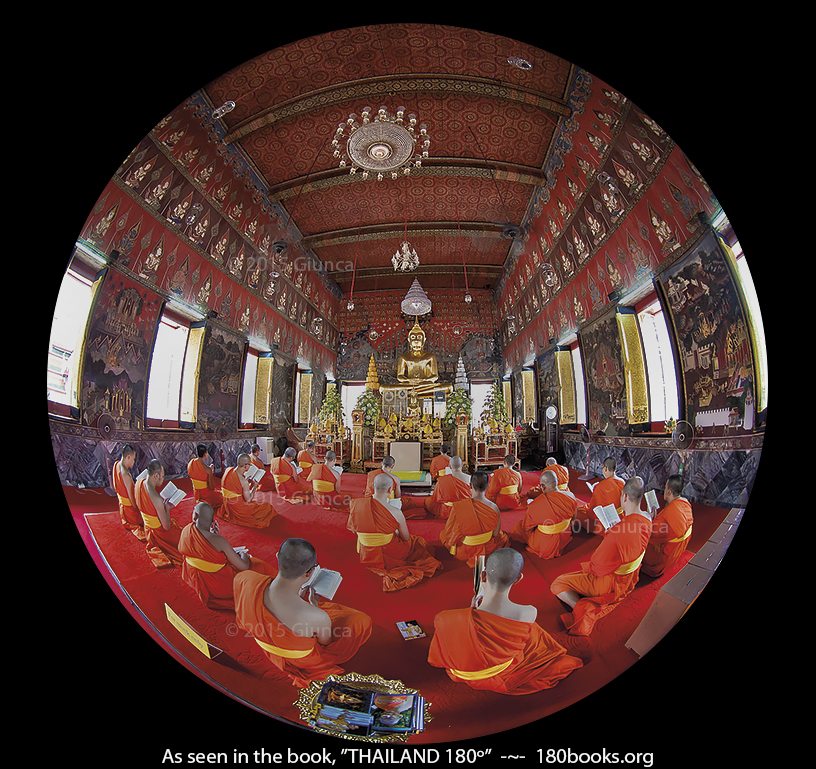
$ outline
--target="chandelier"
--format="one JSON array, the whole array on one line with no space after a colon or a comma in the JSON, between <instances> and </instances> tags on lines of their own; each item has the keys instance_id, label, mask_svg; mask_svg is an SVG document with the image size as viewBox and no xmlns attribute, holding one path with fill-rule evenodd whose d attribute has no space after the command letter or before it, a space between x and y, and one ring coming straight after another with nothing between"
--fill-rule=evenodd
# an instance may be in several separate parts
<instances>
[{"instance_id":1,"label":"chandelier","mask_svg":"<svg viewBox=\"0 0 816 769\"><path fill-rule=\"evenodd\" d=\"M401 309L404 314L417 316L426 314L432 311L432 303L420 285L418 279L415 278L408 292L401 303Z\"/></svg>"},{"instance_id":2,"label":"chandelier","mask_svg":"<svg viewBox=\"0 0 816 769\"><path fill-rule=\"evenodd\" d=\"M419 264L419 258L416 251L406 239L401 245L399 249L394 254L391 260L395 271L400 272L406 272L415 270Z\"/></svg>"},{"instance_id":3,"label":"chandelier","mask_svg":"<svg viewBox=\"0 0 816 769\"><path fill-rule=\"evenodd\" d=\"M390 115L383 105L372 118L372 107L365 106L359 123L357 114L351 113L345 123L340 123L332 142L334 158L340 158L340 168L350 167L350 173L355 174L361 169L364 180L371 174L376 174L378 180L382 180L385 174L390 173L392 179L398 178L398 172L408 175L412 167L421 167L422 159L428 157L430 139L425 124L418 125L418 136L415 132L418 120L414 114L408 114L408 124L404 124L405 107L399 106L395 115ZM341 146L341 139L346 139L346 146ZM347 140L345 131L349 129Z\"/></svg>"}]
</instances>

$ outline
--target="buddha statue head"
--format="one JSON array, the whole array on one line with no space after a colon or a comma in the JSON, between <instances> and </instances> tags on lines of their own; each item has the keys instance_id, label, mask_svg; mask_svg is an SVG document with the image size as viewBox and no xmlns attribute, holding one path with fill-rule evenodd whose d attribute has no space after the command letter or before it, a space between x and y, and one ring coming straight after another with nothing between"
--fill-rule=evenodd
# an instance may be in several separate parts
<instances>
[{"instance_id":1,"label":"buddha statue head","mask_svg":"<svg viewBox=\"0 0 816 769\"><path fill-rule=\"evenodd\" d=\"M415 320L415 324L408 333L408 343L412 354L419 355L423 351L426 339L426 334L419 325L417 320Z\"/></svg>"}]
</instances>

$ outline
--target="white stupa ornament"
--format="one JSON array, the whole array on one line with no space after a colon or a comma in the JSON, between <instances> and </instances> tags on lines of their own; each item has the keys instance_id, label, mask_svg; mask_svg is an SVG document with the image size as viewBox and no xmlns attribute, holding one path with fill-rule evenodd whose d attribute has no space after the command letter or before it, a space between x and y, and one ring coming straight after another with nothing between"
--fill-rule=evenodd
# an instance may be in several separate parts
<instances>
[{"instance_id":1,"label":"white stupa ornament","mask_svg":"<svg viewBox=\"0 0 816 769\"><path fill-rule=\"evenodd\" d=\"M468 390L469 385L463 361L461 354L460 353L458 361L454 384L454 388Z\"/></svg>"}]
</instances>

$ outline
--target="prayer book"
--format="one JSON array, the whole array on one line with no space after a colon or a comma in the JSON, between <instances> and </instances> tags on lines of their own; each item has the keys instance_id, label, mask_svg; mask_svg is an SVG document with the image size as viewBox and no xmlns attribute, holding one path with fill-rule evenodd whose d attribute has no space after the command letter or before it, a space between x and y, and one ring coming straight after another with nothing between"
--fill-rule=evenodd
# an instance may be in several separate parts
<instances>
[{"instance_id":1,"label":"prayer book","mask_svg":"<svg viewBox=\"0 0 816 769\"><path fill-rule=\"evenodd\" d=\"M317 565L311 577L301 588L311 587L317 594L327 599L332 600L342 580L342 575L338 572L322 568Z\"/></svg>"},{"instance_id":2,"label":"prayer book","mask_svg":"<svg viewBox=\"0 0 816 769\"><path fill-rule=\"evenodd\" d=\"M477 596L481 594L484 590L484 583L481 578L481 575L485 568L486 560L486 556L482 555L476 557L474 569L474 594Z\"/></svg>"},{"instance_id":3,"label":"prayer book","mask_svg":"<svg viewBox=\"0 0 816 769\"><path fill-rule=\"evenodd\" d=\"M146 467L141 473L139 473L136 479L137 481L141 480L145 480L148 476L148 471Z\"/></svg>"},{"instance_id":4,"label":"prayer book","mask_svg":"<svg viewBox=\"0 0 816 769\"><path fill-rule=\"evenodd\" d=\"M181 501L185 499L186 495L184 491L177 488L172 482L168 482L160 492L160 497L174 506L178 505Z\"/></svg>"},{"instance_id":5,"label":"prayer book","mask_svg":"<svg viewBox=\"0 0 816 769\"><path fill-rule=\"evenodd\" d=\"M603 506L596 506L593 511L600 521L606 530L621 520L616 508L613 504Z\"/></svg>"},{"instance_id":6,"label":"prayer book","mask_svg":"<svg viewBox=\"0 0 816 769\"><path fill-rule=\"evenodd\" d=\"M401 621L396 623L397 626L404 640L410 640L424 637L426 635L416 620L410 621Z\"/></svg>"},{"instance_id":7,"label":"prayer book","mask_svg":"<svg viewBox=\"0 0 816 769\"><path fill-rule=\"evenodd\" d=\"M400 510L402 509L402 500L399 498L395 498L389 500L388 504Z\"/></svg>"},{"instance_id":8,"label":"prayer book","mask_svg":"<svg viewBox=\"0 0 816 769\"><path fill-rule=\"evenodd\" d=\"M647 507L650 511L658 508L659 507L655 491L653 490L648 490L645 495Z\"/></svg>"},{"instance_id":9,"label":"prayer book","mask_svg":"<svg viewBox=\"0 0 816 769\"><path fill-rule=\"evenodd\" d=\"M240 546L238 547L234 547L233 549L236 553L241 554L249 555L248 550L248 548L244 546Z\"/></svg>"},{"instance_id":10,"label":"prayer book","mask_svg":"<svg viewBox=\"0 0 816 769\"><path fill-rule=\"evenodd\" d=\"M245 478L250 481L259 482L261 478L265 475L266 471L265 469L252 465L251 464L244 474Z\"/></svg>"},{"instance_id":11,"label":"prayer book","mask_svg":"<svg viewBox=\"0 0 816 769\"><path fill-rule=\"evenodd\" d=\"M598 482L594 483L594 484L587 482L586 483L587 487L589 488L590 492L594 491L594 487L596 486Z\"/></svg>"}]
</instances>

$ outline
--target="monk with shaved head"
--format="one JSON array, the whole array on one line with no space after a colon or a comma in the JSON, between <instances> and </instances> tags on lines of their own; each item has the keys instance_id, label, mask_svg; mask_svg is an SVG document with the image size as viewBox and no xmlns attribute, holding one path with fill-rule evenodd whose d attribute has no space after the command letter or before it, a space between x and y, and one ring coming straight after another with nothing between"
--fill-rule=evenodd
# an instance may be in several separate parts
<instances>
[{"instance_id":1,"label":"monk with shaved head","mask_svg":"<svg viewBox=\"0 0 816 769\"><path fill-rule=\"evenodd\" d=\"M222 478L222 489L223 505L220 515L222 519L234 524L251 528L266 528L278 513L270 503L254 499L259 486L244 476L252 466L249 454L243 453L237 456L237 462L235 467L228 467Z\"/></svg>"}]
</instances>

